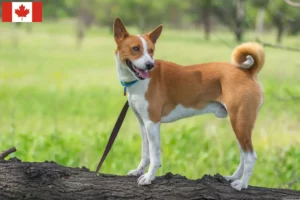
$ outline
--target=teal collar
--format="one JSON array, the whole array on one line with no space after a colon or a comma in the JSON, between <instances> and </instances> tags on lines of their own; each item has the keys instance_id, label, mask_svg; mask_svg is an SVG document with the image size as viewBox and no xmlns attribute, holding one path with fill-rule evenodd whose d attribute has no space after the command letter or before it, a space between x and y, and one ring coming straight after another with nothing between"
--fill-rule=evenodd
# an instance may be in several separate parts
<instances>
[{"instance_id":1,"label":"teal collar","mask_svg":"<svg viewBox=\"0 0 300 200\"><path fill-rule=\"evenodd\" d=\"M138 82L138 80L133 80L135 81L127 82L120 81L121 85L124 86L124 96L126 96L126 88L131 86Z\"/></svg>"},{"instance_id":2,"label":"teal collar","mask_svg":"<svg viewBox=\"0 0 300 200\"><path fill-rule=\"evenodd\" d=\"M120 81L121 85L125 87L129 87L133 85L137 82L139 81L137 80L133 80L135 81L127 82Z\"/></svg>"}]
</instances>

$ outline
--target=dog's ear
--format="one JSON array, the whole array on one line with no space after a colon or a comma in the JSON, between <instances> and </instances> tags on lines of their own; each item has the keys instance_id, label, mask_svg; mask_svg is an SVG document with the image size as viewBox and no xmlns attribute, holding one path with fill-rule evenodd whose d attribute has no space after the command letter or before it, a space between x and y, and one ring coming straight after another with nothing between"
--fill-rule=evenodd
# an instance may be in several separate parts
<instances>
[{"instance_id":1,"label":"dog's ear","mask_svg":"<svg viewBox=\"0 0 300 200\"><path fill-rule=\"evenodd\" d=\"M116 43L117 42L122 39L125 39L128 35L129 37L129 34L126 29L123 23L120 18L116 18L114 22L113 28L114 34L114 38Z\"/></svg>"},{"instance_id":2,"label":"dog's ear","mask_svg":"<svg viewBox=\"0 0 300 200\"><path fill-rule=\"evenodd\" d=\"M155 44L161 33L163 29L163 25L161 24L152 31L148 33L147 34L152 42L154 43L152 44Z\"/></svg>"}]
</instances>

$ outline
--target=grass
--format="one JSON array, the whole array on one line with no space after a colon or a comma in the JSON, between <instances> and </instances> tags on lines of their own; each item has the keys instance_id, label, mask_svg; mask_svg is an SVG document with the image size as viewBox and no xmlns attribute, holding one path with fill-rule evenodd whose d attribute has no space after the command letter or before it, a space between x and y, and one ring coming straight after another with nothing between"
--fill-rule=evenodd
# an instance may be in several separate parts
<instances>
[{"instance_id":1,"label":"grass","mask_svg":"<svg viewBox=\"0 0 300 200\"><path fill-rule=\"evenodd\" d=\"M1 150L14 146L19 150L13 155L24 161L39 161L52 160L60 164L72 167L85 166L94 171L99 160L117 116L126 99L122 96L122 89L116 75L114 53L115 45L111 34L107 29L91 28L80 49L76 48L73 30L74 24L70 22L44 22L40 24L32 24L32 33L27 33L25 27L15 29L9 24L0 24L0 132ZM258 158L250 185L299 189L300 171L300 111L299 100L280 100L280 98L287 98L290 93L300 96L299 77L300 66L299 53L266 48L266 63L259 77L265 89L265 101L258 118L253 134L253 139ZM216 174L229 175L235 170L239 162L239 152L228 119L219 119L210 114L181 120L171 124L163 125L161 130L162 164L157 175L161 175L169 171L184 175L195 180L205 174ZM230 61L231 49L222 42L225 41L234 47L233 36L228 32L215 33L210 42L204 41L200 31L178 31L165 29L157 44L156 58L168 60L182 64L189 64L214 61ZM110 154L104 164L101 172L123 175L137 166L140 158L141 141L138 124L130 110L128 115ZM284 45L300 47L300 37L284 37ZM272 42L274 36L270 33L262 36L265 41ZM252 39L254 34L248 33L245 39ZM128 30L138 33L133 27ZM289 183L299 181L294 184Z\"/></svg>"}]
</instances>

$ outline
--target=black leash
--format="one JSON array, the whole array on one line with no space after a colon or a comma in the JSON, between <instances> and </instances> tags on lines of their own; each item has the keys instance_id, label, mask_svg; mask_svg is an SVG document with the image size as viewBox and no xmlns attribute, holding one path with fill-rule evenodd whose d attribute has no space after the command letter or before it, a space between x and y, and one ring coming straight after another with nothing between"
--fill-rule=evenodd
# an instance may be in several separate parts
<instances>
[{"instance_id":1,"label":"black leash","mask_svg":"<svg viewBox=\"0 0 300 200\"><path fill-rule=\"evenodd\" d=\"M127 112L129 106L128 101L126 101L124 106L120 113L118 118L113 129L107 144L105 150L97 167L96 172L97 173L98 173L103 163L111 148L116 138L121 127Z\"/></svg>"}]
</instances>

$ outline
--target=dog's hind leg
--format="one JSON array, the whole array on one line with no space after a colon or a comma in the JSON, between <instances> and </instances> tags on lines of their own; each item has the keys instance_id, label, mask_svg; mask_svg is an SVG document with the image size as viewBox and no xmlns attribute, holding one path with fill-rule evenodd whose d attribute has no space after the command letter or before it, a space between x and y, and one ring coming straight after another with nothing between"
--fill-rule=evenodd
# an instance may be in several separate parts
<instances>
[{"instance_id":1,"label":"dog's hind leg","mask_svg":"<svg viewBox=\"0 0 300 200\"><path fill-rule=\"evenodd\" d=\"M251 138L252 132L258 111L259 107L259 103L252 102L249 104L244 102L242 105L238 106L235 105L228 108L230 118L232 126L240 146L241 150L241 162L235 173L229 178L226 178L234 181L231 184L232 187L237 190L246 189L248 186L248 182L252 174L253 170L257 157L253 147Z\"/></svg>"},{"instance_id":2,"label":"dog's hind leg","mask_svg":"<svg viewBox=\"0 0 300 200\"><path fill-rule=\"evenodd\" d=\"M228 176L223 177L228 181L234 181L240 179L242 177L244 168L244 157L243 152L239 144L238 142L238 144L240 151L240 161L239 165L233 174L234 175Z\"/></svg>"}]
</instances>

